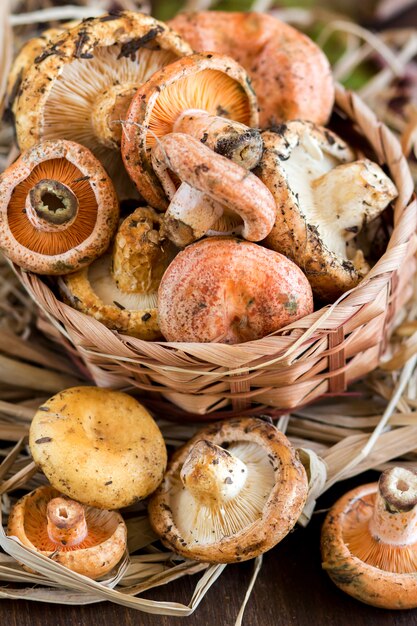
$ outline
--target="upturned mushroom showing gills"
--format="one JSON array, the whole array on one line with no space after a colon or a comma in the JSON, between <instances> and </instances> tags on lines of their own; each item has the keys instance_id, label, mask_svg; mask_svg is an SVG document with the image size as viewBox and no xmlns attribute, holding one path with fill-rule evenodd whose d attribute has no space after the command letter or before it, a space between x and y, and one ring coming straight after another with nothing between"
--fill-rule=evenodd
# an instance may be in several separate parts
<instances>
[{"instance_id":1,"label":"upturned mushroom showing gills","mask_svg":"<svg viewBox=\"0 0 417 626\"><path fill-rule=\"evenodd\" d=\"M167 547L187 558L205 562L228 563L252 559L270 549L283 539L294 526L304 506L308 489L306 473L296 453L285 436L271 424L256 418L237 418L216 423L198 433L183 447L175 453L162 483L150 500L148 511L152 526Z\"/></svg>"},{"instance_id":2,"label":"upturned mushroom showing gills","mask_svg":"<svg viewBox=\"0 0 417 626\"><path fill-rule=\"evenodd\" d=\"M60 275L75 271L89 264L106 250L117 226L119 214L119 206L112 182L99 162L88 149L73 142L59 140L42 142L21 155L0 177L0 248L8 258L24 269L41 274Z\"/></svg>"},{"instance_id":3,"label":"upturned mushroom showing gills","mask_svg":"<svg viewBox=\"0 0 417 626\"><path fill-rule=\"evenodd\" d=\"M325 124L330 116L334 99L334 86L330 65L325 55L314 42L301 32L267 14L212 11L191 13L181 13L168 23L198 52L213 51L231 56L245 68L249 75L258 98L260 111L260 127L267 128L280 122L292 119L307 119L320 124Z\"/></svg>"},{"instance_id":4,"label":"upturned mushroom showing gills","mask_svg":"<svg viewBox=\"0 0 417 626\"><path fill-rule=\"evenodd\" d=\"M378 482L361 486L345 494L329 511L322 530L322 552L323 566L335 584L348 594L363 602L377 607L389 609L407 609L417 607L417 471L399 467L395 467L382 473Z\"/></svg>"},{"instance_id":5,"label":"upturned mushroom showing gills","mask_svg":"<svg viewBox=\"0 0 417 626\"><path fill-rule=\"evenodd\" d=\"M231 58L214 54L201 54L184 57L162 69L139 88L131 102L122 139L122 151L126 169L142 195L151 205L162 210L167 208L168 202L159 180L152 169L151 158L152 149L162 137L172 132L185 133L192 136L216 152L233 160L247 169L255 167L262 154L262 141L256 128L258 121L257 101L246 72Z\"/></svg>"},{"instance_id":6,"label":"upturned mushroom showing gills","mask_svg":"<svg viewBox=\"0 0 417 626\"><path fill-rule=\"evenodd\" d=\"M154 72L182 55L191 53L190 47L180 37L164 24L146 15L131 11L125 11L85 20L58 39L48 44L25 73L19 88L14 108L17 138L20 149L24 150L43 139L69 139L85 145L98 157L114 180L117 188L122 192L129 180L124 171L119 152L122 129L121 124L134 93L139 85L150 78Z\"/></svg>"},{"instance_id":7,"label":"upturned mushroom showing gills","mask_svg":"<svg viewBox=\"0 0 417 626\"><path fill-rule=\"evenodd\" d=\"M308 278L314 293L324 302L333 301L345 291L354 287L369 270L363 251L356 244L355 238L366 224L378 216L398 194L393 183L378 165L366 159L354 161L354 154L345 142L329 130L304 121L293 121L262 133L265 149L256 173L270 190L276 202L276 223L264 243L269 247L287 256L299 265Z\"/></svg>"},{"instance_id":8,"label":"upturned mushroom showing gills","mask_svg":"<svg viewBox=\"0 0 417 626\"><path fill-rule=\"evenodd\" d=\"M67 496L87 505L105 509L116 509L124 507L146 497L158 487L165 472L167 456L164 440L158 426L146 409L133 398L121 392L93 387L76 387L62 391L51 398L39 408L31 423L29 437L29 445L35 463L42 469L52 486Z\"/></svg>"},{"instance_id":9,"label":"upturned mushroom showing gills","mask_svg":"<svg viewBox=\"0 0 417 626\"><path fill-rule=\"evenodd\" d=\"M218 342L232 344L258 339L276 331L313 311L313 301L311 289L307 279L298 267L283 255L249 242L231 238L212 237L202 240L189 246L177 255L164 274L158 292L159 323L162 332L167 341L186 342Z\"/></svg>"},{"instance_id":10,"label":"upturned mushroom showing gills","mask_svg":"<svg viewBox=\"0 0 417 626\"><path fill-rule=\"evenodd\" d=\"M153 341L161 337L158 321L157 308L157 294L160 281L164 272L175 255L176 249L170 241L163 238L160 231L162 217L149 207L143 207L137 209L123 221L117 232L112 252L101 257L84 269L63 278L59 281L60 291L65 301L78 310L90 315L113 330L145 340Z\"/></svg>"},{"instance_id":11,"label":"upturned mushroom showing gills","mask_svg":"<svg viewBox=\"0 0 417 626\"><path fill-rule=\"evenodd\" d=\"M154 170L171 202L163 218L163 232L179 247L183 247L200 238L217 225L220 219L227 210L240 220L234 226L235 233L250 241L260 241L270 233L275 221L275 204L273 196L265 185L252 173L221 155L217 154L198 140L183 133L171 133L160 139L152 152L152 162ZM197 191L201 194L200 198L208 199L210 204L205 200L201 202L185 190ZM176 189L178 179L186 183L181 185Z\"/></svg>"},{"instance_id":12,"label":"upturned mushroom showing gills","mask_svg":"<svg viewBox=\"0 0 417 626\"><path fill-rule=\"evenodd\" d=\"M126 526L120 514L115 511L107 511L83 505L73 500L61 496L60 492L49 486L41 486L23 497L13 506L8 519L7 535L17 537L23 545L78 573L96 580L109 572L118 564L126 550L127 536Z\"/></svg>"}]
</instances>

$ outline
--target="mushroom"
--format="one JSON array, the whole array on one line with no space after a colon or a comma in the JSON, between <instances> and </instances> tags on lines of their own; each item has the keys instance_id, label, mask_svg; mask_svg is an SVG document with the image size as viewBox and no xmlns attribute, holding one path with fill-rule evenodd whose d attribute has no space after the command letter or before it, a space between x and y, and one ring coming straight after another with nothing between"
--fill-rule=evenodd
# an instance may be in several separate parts
<instances>
[{"instance_id":1,"label":"mushroom","mask_svg":"<svg viewBox=\"0 0 417 626\"><path fill-rule=\"evenodd\" d=\"M64 300L76 309L93 317L113 330L145 340L153 341L161 337L157 316L157 291L162 276L175 254L174 246L162 237L160 231L162 217L149 207L143 207L137 209L123 221L116 234L112 254L106 254L84 269L60 279L59 286Z\"/></svg>"},{"instance_id":2,"label":"mushroom","mask_svg":"<svg viewBox=\"0 0 417 626\"><path fill-rule=\"evenodd\" d=\"M148 510L151 525L166 546L186 558L207 562L228 563L251 559L270 549L283 539L293 527L302 511L307 496L308 484L304 468L287 438L271 424L257 418L237 418L216 423L197 433L188 443L175 453L162 483L150 500Z\"/></svg>"},{"instance_id":3,"label":"mushroom","mask_svg":"<svg viewBox=\"0 0 417 626\"><path fill-rule=\"evenodd\" d=\"M73 499L90 506L106 509L116 509L127 506L146 497L156 489L163 477L167 459L165 443L159 428L145 408L129 395L121 392L87 386L70 388L55 395L39 408L32 421L29 434L29 445L34 461L42 470L54 488Z\"/></svg>"},{"instance_id":4,"label":"mushroom","mask_svg":"<svg viewBox=\"0 0 417 626\"><path fill-rule=\"evenodd\" d=\"M164 337L169 341L192 342L218 342L232 344L257 339L274 332L314 310L311 288L306 278L299 268L283 255L249 242L231 238L212 237L202 240L188 247L177 255L164 274L158 291L159 324Z\"/></svg>"},{"instance_id":5,"label":"mushroom","mask_svg":"<svg viewBox=\"0 0 417 626\"><path fill-rule=\"evenodd\" d=\"M353 152L343 140L329 130L305 121L291 121L262 134L265 148L263 156L256 173L270 190L276 202L276 223L264 243L269 247L289 257L300 266L307 276L315 294L324 301L332 301L347 290L357 285L369 269L362 250L358 249L354 239L365 225L379 215L398 194L395 186L378 165L366 159L355 161Z\"/></svg>"},{"instance_id":6,"label":"mushroom","mask_svg":"<svg viewBox=\"0 0 417 626\"><path fill-rule=\"evenodd\" d=\"M236 12L205 11L193 13L181 13L168 23L187 40L195 51L213 51L231 56L246 69L252 81L259 103L260 127L267 128L280 122L298 118L305 119L324 125L330 116L334 100L334 86L330 65L325 55L309 37L268 14Z\"/></svg>"},{"instance_id":7,"label":"mushroom","mask_svg":"<svg viewBox=\"0 0 417 626\"><path fill-rule=\"evenodd\" d=\"M124 11L85 20L62 36L47 45L24 75L15 103L16 133L20 149L25 150L42 139L69 139L82 144L90 149L106 168L123 196L129 197L129 180L124 170L119 153L121 132L121 124L133 95L139 85L150 78L154 72L182 55L191 53L191 49L180 37L164 24L146 15L131 11Z\"/></svg>"},{"instance_id":8,"label":"mushroom","mask_svg":"<svg viewBox=\"0 0 417 626\"><path fill-rule=\"evenodd\" d=\"M15 537L25 546L78 573L93 579L100 578L113 569L121 559L126 549L127 539L127 528L121 516L117 511L106 511L83 505L73 500L61 496L59 491L49 486L41 486L23 497L13 506L8 519L7 535Z\"/></svg>"},{"instance_id":9,"label":"mushroom","mask_svg":"<svg viewBox=\"0 0 417 626\"><path fill-rule=\"evenodd\" d=\"M183 247L201 237L218 222L225 208L241 218L242 226L236 225L236 233L251 241L259 241L267 236L275 222L275 201L269 190L256 176L225 157L215 153L209 148L196 139L183 133L171 133L159 140L152 152L152 165L164 188L171 202L163 221L163 232L179 247ZM197 196L186 193L187 189L200 193L200 198L207 198L213 203L209 206L204 202L195 202ZM178 180L187 182L186 189L182 184L176 191L176 184Z\"/></svg>"},{"instance_id":10,"label":"mushroom","mask_svg":"<svg viewBox=\"0 0 417 626\"><path fill-rule=\"evenodd\" d=\"M0 177L0 248L14 263L27 270L41 274L58 275L75 271L91 262L106 250L117 225L119 213L117 198L111 181L101 165L88 149L73 142L59 140L42 142L21 155Z\"/></svg>"},{"instance_id":11,"label":"mushroom","mask_svg":"<svg viewBox=\"0 0 417 626\"><path fill-rule=\"evenodd\" d=\"M335 584L348 594L363 602L378 607L389 609L407 609L417 607L417 471L399 467L394 467L382 473L378 482L361 486L345 494L329 511L322 529L322 552L323 566Z\"/></svg>"},{"instance_id":12,"label":"mushroom","mask_svg":"<svg viewBox=\"0 0 417 626\"><path fill-rule=\"evenodd\" d=\"M251 169L258 163L262 153L262 142L259 132L249 126L256 126L258 122L257 101L246 72L231 58L214 54L200 54L181 58L153 75L151 79L140 87L133 98L126 119L125 132L122 137L122 151L126 169L142 195L153 206L164 211L168 207L168 202L159 180L153 171L151 161L152 148L168 133L187 133L215 151L232 159L247 169Z\"/></svg>"}]
</instances>

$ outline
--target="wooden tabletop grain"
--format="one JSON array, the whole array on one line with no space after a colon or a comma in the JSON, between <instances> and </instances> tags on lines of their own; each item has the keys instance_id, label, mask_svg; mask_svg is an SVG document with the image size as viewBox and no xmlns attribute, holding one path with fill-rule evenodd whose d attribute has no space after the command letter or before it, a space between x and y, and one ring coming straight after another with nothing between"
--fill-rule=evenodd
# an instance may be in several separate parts
<instances>
[{"instance_id":1,"label":"wooden tabletop grain","mask_svg":"<svg viewBox=\"0 0 417 626\"><path fill-rule=\"evenodd\" d=\"M335 587L321 567L319 548L320 527L324 518L324 513L316 513L307 529L298 528L264 557L264 563L247 606L243 622L245 626L417 626L417 610L407 611L385 611L362 604L344 594ZM228 566L210 590L193 615L187 618L178 618L149 615L109 603L101 603L82 607L0 600L0 626L174 626L233 626L253 570L253 562L238 565ZM199 576L194 576L181 579L169 585L143 594L147 598L188 603ZM377 474L370 472L347 482L341 483L327 493L319 500L317 510L327 508L339 496L350 488L377 478Z\"/></svg>"}]
</instances>

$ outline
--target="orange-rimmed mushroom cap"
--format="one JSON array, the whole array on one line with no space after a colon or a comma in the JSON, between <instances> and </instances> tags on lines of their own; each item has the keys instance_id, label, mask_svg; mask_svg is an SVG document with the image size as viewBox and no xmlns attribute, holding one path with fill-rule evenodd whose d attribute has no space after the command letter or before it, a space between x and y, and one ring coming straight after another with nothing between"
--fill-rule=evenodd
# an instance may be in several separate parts
<instances>
[{"instance_id":1,"label":"orange-rimmed mushroom cap","mask_svg":"<svg viewBox=\"0 0 417 626\"><path fill-rule=\"evenodd\" d=\"M116 194L111 181L103 167L87 148L72 142L60 140L43 142L24 153L0 176L0 248L8 258L24 269L41 274L61 275L75 271L89 264L107 249L118 222L119 208Z\"/></svg>"},{"instance_id":2,"label":"orange-rimmed mushroom cap","mask_svg":"<svg viewBox=\"0 0 417 626\"><path fill-rule=\"evenodd\" d=\"M330 65L325 55L311 39L299 31L269 15L252 12L237 12L205 11L192 13L181 13L168 23L179 32L195 51L213 51L231 56L247 70L258 98L260 111L260 126L265 128L290 119L305 119L324 125L329 119L334 100L334 86Z\"/></svg>"},{"instance_id":3,"label":"orange-rimmed mushroom cap","mask_svg":"<svg viewBox=\"0 0 417 626\"><path fill-rule=\"evenodd\" d=\"M191 48L177 34L164 24L147 15L132 11L125 11L85 20L57 39L47 44L24 75L14 107L17 140L21 151L29 148L39 141L45 139L65 139L75 141L89 148L108 170L119 192L126 196L125 186L129 186L129 179L124 171L119 152L121 132L121 124L135 90L155 72L165 65L184 55L191 53Z\"/></svg>"},{"instance_id":4,"label":"orange-rimmed mushroom cap","mask_svg":"<svg viewBox=\"0 0 417 626\"><path fill-rule=\"evenodd\" d=\"M164 274L158 291L158 304L160 328L167 341L238 343L258 339L279 329L313 311L313 302L311 289L306 277L294 263L282 255L247 241L224 237L211 237L190 245L177 255Z\"/></svg>"},{"instance_id":5,"label":"orange-rimmed mushroom cap","mask_svg":"<svg viewBox=\"0 0 417 626\"><path fill-rule=\"evenodd\" d=\"M61 496L59 491L49 486L42 486L22 497L13 507L8 520L7 535L17 537L23 545L78 573L93 579L100 578L113 569L121 559L126 549L127 537L126 526L120 514L115 511L107 511L82 505L75 501Z\"/></svg>"},{"instance_id":6,"label":"orange-rimmed mushroom cap","mask_svg":"<svg viewBox=\"0 0 417 626\"><path fill-rule=\"evenodd\" d=\"M215 151L220 151L222 147L227 151L227 146L220 146L224 139L224 129L231 120L245 126L240 130L251 140L255 136L255 143L261 147L261 142L257 136L257 130L248 128L257 125L258 117L256 98L245 70L229 57L216 54L198 54L182 58L159 71L137 91L131 103L126 119L125 131L122 137L122 152L126 169L142 195L152 206L166 210L167 200L159 182L152 169L151 158L151 150L160 138L174 131L179 132L183 131L194 135L204 143L208 141L208 136L213 117L217 120L214 135ZM222 119L219 123L217 115Z\"/></svg>"},{"instance_id":7,"label":"orange-rimmed mushroom cap","mask_svg":"<svg viewBox=\"0 0 417 626\"><path fill-rule=\"evenodd\" d=\"M417 471L399 467L395 467L384 472L377 483L363 485L350 491L340 498L330 510L323 525L321 544L323 567L337 586L350 595L363 602L377 607L389 609L408 609L417 607Z\"/></svg>"}]
</instances>

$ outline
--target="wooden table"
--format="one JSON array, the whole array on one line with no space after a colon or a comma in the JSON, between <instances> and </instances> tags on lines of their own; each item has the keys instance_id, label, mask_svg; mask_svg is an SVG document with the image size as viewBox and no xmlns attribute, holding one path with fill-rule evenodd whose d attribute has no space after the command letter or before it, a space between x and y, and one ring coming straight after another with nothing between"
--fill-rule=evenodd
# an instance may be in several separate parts
<instances>
[{"instance_id":1,"label":"wooden table","mask_svg":"<svg viewBox=\"0 0 417 626\"><path fill-rule=\"evenodd\" d=\"M357 602L337 589L322 570L319 549L320 528L325 514L316 513L307 529L298 528L272 551L265 555L263 565L246 609L243 622L244 626L352 626L417 626L417 610L396 612L377 609ZM5 626L173 626L181 624L185 626L233 626L253 570L253 562L228 566L206 596L193 615L187 618L178 618L149 615L109 603L103 603L82 607L39 604L32 602L0 600L0 625ZM188 603L198 578L194 576L183 578L169 585L144 594L147 598ZM340 483L319 500L317 510L328 507L340 495L353 486L375 480L378 474L370 472L346 483Z\"/></svg>"}]
</instances>

